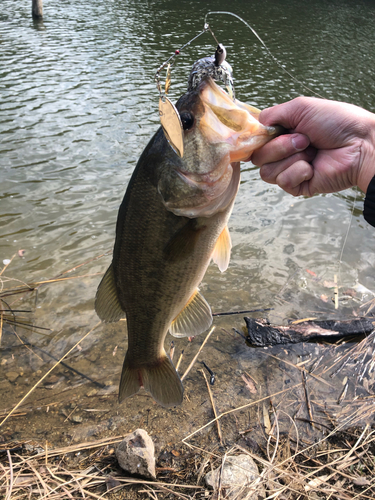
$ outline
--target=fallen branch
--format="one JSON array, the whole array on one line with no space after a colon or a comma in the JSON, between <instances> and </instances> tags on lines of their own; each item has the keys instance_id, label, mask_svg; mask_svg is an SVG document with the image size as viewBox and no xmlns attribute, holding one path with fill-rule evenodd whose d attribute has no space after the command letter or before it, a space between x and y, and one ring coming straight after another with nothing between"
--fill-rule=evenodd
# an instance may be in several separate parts
<instances>
[{"instance_id":1,"label":"fallen branch","mask_svg":"<svg viewBox=\"0 0 375 500\"><path fill-rule=\"evenodd\" d=\"M247 328L247 333L246 342L253 346L262 347L280 344L293 344L297 343L324 340L336 341L345 337L353 337L369 335L375 328L374 323L371 319L363 318L341 321L332 320L316 321L306 321L296 324L292 324L288 326L275 326L271 325L265 320L260 319L256 320L248 317L244 317Z\"/></svg>"}]
</instances>

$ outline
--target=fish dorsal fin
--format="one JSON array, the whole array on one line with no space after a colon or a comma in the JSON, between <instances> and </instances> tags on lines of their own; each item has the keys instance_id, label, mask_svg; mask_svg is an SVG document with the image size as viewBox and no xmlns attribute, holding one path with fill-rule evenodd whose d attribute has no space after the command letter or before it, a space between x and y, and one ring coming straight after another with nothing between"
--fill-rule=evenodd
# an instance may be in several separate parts
<instances>
[{"instance_id":1,"label":"fish dorsal fin","mask_svg":"<svg viewBox=\"0 0 375 500\"><path fill-rule=\"evenodd\" d=\"M95 303L95 310L100 319L105 322L115 322L126 317L125 311L123 310L119 301L118 294L115 282L113 267L112 263L107 270L100 283L96 294Z\"/></svg>"},{"instance_id":2,"label":"fish dorsal fin","mask_svg":"<svg viewBox=\"0 0 375 500\"><path fill-rule=\"evenodd\" d=\"M229 230L227 226L225 226L216 243L212 256L213 261L218 265L220 271L223 272L227 269L230 260L231 250L232 245Z\"/></svg>"},{"instance_id":3,"label":"fish dorsal fin","mask_svg":"<svg viewBox=\"0 0 375 500\"><path fill-rule=\"evenodd\" d=\"M176 337L194 336L201 333L209 328L212 323L212 315L210 306L201 294L197 290L191 297L186 305L172 323L169 329L170 334Z\"/></svg>"}]
</instances>

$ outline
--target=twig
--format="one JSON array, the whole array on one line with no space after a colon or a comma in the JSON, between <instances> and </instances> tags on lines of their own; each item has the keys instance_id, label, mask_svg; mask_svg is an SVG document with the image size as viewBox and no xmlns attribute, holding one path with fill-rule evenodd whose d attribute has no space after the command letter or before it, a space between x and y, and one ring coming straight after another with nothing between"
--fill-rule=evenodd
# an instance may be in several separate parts
<instances>
[{"instance_id":1,"label":"twig","mask_svg":"<svg viewBox=\"0 0 375 500\"><path fill-rule=\"evenodd\" d=\"M245 310L229 312L224 312L212 313L212 316L225 316L241 314L248 314L258 312L265 312L273 310L275 308L266 308L262 309Z\"/></svg>"},{"instance_id":2,"label":"twig","mask_svg":"<svg viewBox=\"0 0 375 500\"><path fill-rule=\"evenodd\" d=\"M314 428L312 408L311 406L309 394L307 384L306 370L304 368L302 371L302 380L305 394L306 400L306 404L310 419L310 424L312 428Z\"/></svg>"},{"instance_id":3,"label":"twig","mask_svg":"<svg viewBox=\"0 0 375 500\"><path fill-rule=\"evenodd\" d=\"M222 434L219 420L217 418L217 413L214 401L212 392L204 370L200 370L202 373L206 383L213 411L216 421L218 435L221 446L223 446L223 438Z\"/></svg>"},{"instance_id":4,"label":"twig","mask_svg":"<svg viewBox=\"0 0 375 500\"><path fill-rule=\"evenodd\" d=\"M287 388L279 391L270 395L265 396L255 401L253 401L241 406L227 411L217 416L217 418L213 419L201 427L190 434L186 437L182 439L182 442L187 445L190 446L186 441L195 435L199 432L207 427L217 420L219 420L226 415L248 408L266 400L268 400L278 395L283 394L299 387L303 384L299 383Z\"/></svg>"},{"instance_id":5,"label":"twig","mask_svg":"<svg viewBox=\"0 0 375 500\"><path fill-rule=\"evenodd\" d=\"M197 359L204 346L215 329L215 326L213 326L210 330L205 339L200 347L198 351L191 362L183 375L182 374L181 381L183 381L184 380L190 371Z\"/></svg>"},{"instance_id":6,"label":"twig","mask_svg":"<svg viewBox=\"0 0 375 500\"><path fill-rule=\"evenodd\" d=\"M11 498L12 491L13 487L13 466L10 452L7 449L7 454L9 462L10 470L10 476L9 489L6 498L6 500L10 500Z\"/></svg>"},{"instance_id":7,"label":"twig","mask_svg":"<svg viewBox=\"0 0 375 500\"><path fill-rule=\"evenodd\" d=\"M175 350L175 345L173 341L172 341L170 345L170 351L169 356L171 361L173 361L174 354Z\"/></svg>"},{"instance_id":8,"label":"twig","mask_svg":"<svg viewBox=\"0 0 375 500\"><path fill-rule=\"evenodd\" d=\"M335 309L338 309L339 305L338 287L337 282L337 275L334 275L334 281L335 285L334 290L334 295Z\"/></svg>"},{"instance_id":9,"label":"twig","mask_svg":"<svg viewBox=\"0 0 375 500\"><path fill-rule=\"evenodd\" d=\"M72 367L68 364L60 360L61 365L68 369L74 373L86 379L90 382L99 387L102 389L106 386L103 384L94 380L90 377L86 375L78 370ZM24 344L23 345L32 347L35 349L37 349L43 353L56 361L59 361L59 359L47 351L37 346L24 341L21 337L19 337L20 341ZM38 357L35 353L34 354Z\"/></svg>"},{"instance_id":10,"label":"twig","mask_svg":"<svg viewBox=\"0 0 375 500\"><path fill-rule=\"evenodd\" d=\"M2 335L3 327L3 313L1 310L0 315L0 346L1 344Z\"/></svg>"},{"instance_id":11,"label":"twig","mask_svg":"<svg viewBox=\"0 0 375 500\"><path fill-rule=\"evenodd\" d=\"M4 272L11 263L17 254L16 252L11 258L8 263L4 265L3 269L0 272L0 276L3 275Z\"/></svg>"},{"instance_id":12,"label":"twig","mask_svg":"<svg viewBox=\"0 0 375 500\"><path fill-rule=\"evenodd\" d=\"M178 371L180 364L181 363L184 352L184 350L182 350L177 363L175 368L176 370L177 371Z\"/></svg>"},{"instance_id":13,"label":"twig","mask_svg":"<svg viewBox=\"0 0 375 500\"><path fill-rule=\"evenodd\" d=\"M30 389L27 393L15 406L8 414L0 423L0 428L14 412L25 400L43 380L59 365L61 361L67 357L87 336L101 324L101 320L73 346L51 369L47 371L47 373Z\"/></svg>"}]
</instances>

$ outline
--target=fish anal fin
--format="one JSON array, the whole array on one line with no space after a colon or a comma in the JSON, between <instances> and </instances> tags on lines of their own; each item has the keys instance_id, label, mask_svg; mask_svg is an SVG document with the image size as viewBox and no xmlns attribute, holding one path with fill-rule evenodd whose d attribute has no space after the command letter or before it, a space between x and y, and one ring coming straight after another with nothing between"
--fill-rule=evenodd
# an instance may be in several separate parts
<instances>
[{"instance_id":1,"label":"fish anal fin","mask_svg":"<svg viewBox=\"0 0 375 500\"><path fill-rule=\"evenodd\" d=\"M183 399L183 387L179 376L172 363L164 351L159 361L152 364L140 366L136 368L132 368L129 360L128 354L125 358L121 378L119 393L119 402L137 393L142 386L149 392L156 402L165 407L172 407L181 404Z\"/></svg>"},{"instance_id":2,"label":"fish anal fin","mask_svg":"<svg viewBox=\"0 0 375 500\"><path fill-rule=\"evenodd\" d=\"M176 337L194 336L199 334L208 329L212 323L212 315L210 306L197 289L191 297L186 305L172 323L169 329L170 334Z\"/></svg>"},{"instance_id":3,"label":"fish anal fin","mask_svg":"<svg viewBox=\"0 0 375 500\"><path fill-rule=\"evenodd\" d=\"M126 317L126 313L122 308L118 298L118 294L115 282L113 267L111 263L98 287L95 300L95 310L100 319L105 322L115 322Z\"/></svg>"},{"instance_id":4,"label":"fish anal fin","mask_svg":"<svg viewBox=\"0 0 375 500\"><path fill-rule=\"evenodd\" d=\"M231 250L232 246L231 239L228 227L225 226L216 243L212 256L213 261L218 265L220 271L223 272L227 269L230 261Z\"/></svg>"}]
</instances>

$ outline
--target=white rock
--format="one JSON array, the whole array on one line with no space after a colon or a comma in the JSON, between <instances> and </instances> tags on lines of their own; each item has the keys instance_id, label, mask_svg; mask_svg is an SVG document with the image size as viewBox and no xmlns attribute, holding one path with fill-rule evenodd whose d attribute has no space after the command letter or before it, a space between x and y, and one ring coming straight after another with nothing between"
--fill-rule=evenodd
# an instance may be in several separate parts
<instances>
[{"instance_id":1,"label":"white rock","mask_svg":"<svg viewBox=\"0 0 375 500\"><path fill-rule=\"evenodd\" d=\"M137 474L149 478L156 478L155 466L154 445L152 440L146 431L142 429L138 429L126 437L118 446L116 450L116 454L119 465L124 470L132 474Z\"/></svg>"},{"instance_id":2,"label":"white rock","mask_svg":"<svg viewBox=\"0 0 375 500\"><path fill-rule=\"evenodd\" d=\"M265 498L265 492L261 483L251 486L251 483L259 477L259 473L258 468L253 459L245 454L240 455L225 457L224 465L206 474L205 479L207 485L215 490L219 489L219 480L221 488L226 490L226 498L229 500L256 500Z\"/></svg>"}]
</instances>

